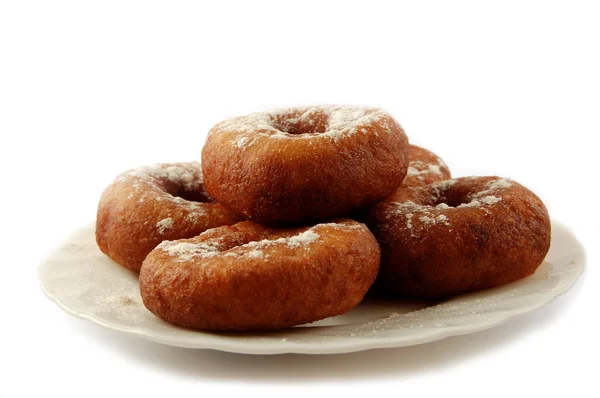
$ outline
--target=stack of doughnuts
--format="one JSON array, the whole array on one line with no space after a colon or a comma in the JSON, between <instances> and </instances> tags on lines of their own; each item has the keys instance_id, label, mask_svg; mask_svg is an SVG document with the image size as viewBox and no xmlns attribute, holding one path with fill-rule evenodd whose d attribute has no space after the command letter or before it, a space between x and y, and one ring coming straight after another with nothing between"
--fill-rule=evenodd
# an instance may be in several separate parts
<instances>
[{"instance_id":1,"label":"stack of doughnuts","mask_svg":"<svg viewBox=\"0 0 600 398\"><path fill-rule=\"evenodd\" d=\"M96 231L98 247L117 263L139 273L140 291L145 306L162 320L188 328L224 331L249 330L271 330L299 325L342 314L359 304L367 293L383 295L391 299L442 299L507 283L532 274L542 262L550 246L550 220L543 202L533 193L513 180L497 177L467 177L451 179L450 170L441 158L426 149L410 145L403 129L388 113L376 108L345 106L317 106L256 113L219 122L209 131L202 153L202 162L156 164L124 172L103 192L98 209Z\"/></svg>"}]
</instances>

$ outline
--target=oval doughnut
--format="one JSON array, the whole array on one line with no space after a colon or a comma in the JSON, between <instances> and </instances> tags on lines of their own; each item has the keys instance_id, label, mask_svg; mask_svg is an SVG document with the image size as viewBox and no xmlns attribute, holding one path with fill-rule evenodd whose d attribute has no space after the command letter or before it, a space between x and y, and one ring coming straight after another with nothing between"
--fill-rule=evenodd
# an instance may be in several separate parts
<instances>
[{"instance_id":1,"label":"oval doughnut","mask_svg":"<svg viewBox=\"0 0 600 398\"><path fill-rule=\"evenodd\" d=\"M210 228L233 224L243 219L213 201L203 188L202 173L200 162L189 163L168 163L142 167L122 173L104 191L99 202L96 225L96 238L99 248L114 261L132 270L139 270L146 255L162 241L192 237Z\"/></svg>"},{"instance_id":2,"label":"oval doughnut","mask_svg":"<svg viewBox=\"0 0 600 398\"><path fill-rule=\"evenodd\" d=\"M271 228L249 221L209 230L192 239L163 242L146 257L140 273L140 291L145 306L157 316L168 322L190 328L212 330L228 330L277 329L311 322L344 313L359 303L375 279L379 267L380 251L377 242L365 225L352 220L339 219L331 222L308 227L280 229Z\"/></svg>"},{"instance_id":3,"label":"oval doughnut","mask_svg":"<svg viewBox=\"0 0 600 398\"><path fill-rule=\"evenodd\" d=\"M532 274L542 262L550 246L550 222L547 210L539 198L525 187L513 181L496 177L469 177L444 181L421 187L399 189L391 196L375 206L367 215L366 222L380 243L382 252L381 268L375 286L377 291L399 296L432 299L445 297L488 288L513 281Z\"/></svg>"},{"instance_id":4,"label":"oval doughnut","mask_svg":"<svg viewBox=\"0 0 600 398\"><path fill-rule=\"evenodd\" d=\"M379 109L342 106L318 106L257 113L224 121L211 128L202 152L202 161L207 191L220 203L236 212L256 221L269 224L315 221L337 216L369 206L386 197L402 183L408 167L408 140L402 128L390 115Z\"/></svg>"},{"instance_id":5,"label":"oval doughnut","mask_svg":"<svg viewBox=\"0 0 600 398\"><path fill-rule=\"evenodd\" d=\"M434 153L426 149L414 145L410 145L409 152L409 163L406 176L401 185L400 188L410 187L414 187L431 184L435 182L447 180L451 178L451 174L449 169L445 162L438 156Z\"/></svg>"}]
</instances>

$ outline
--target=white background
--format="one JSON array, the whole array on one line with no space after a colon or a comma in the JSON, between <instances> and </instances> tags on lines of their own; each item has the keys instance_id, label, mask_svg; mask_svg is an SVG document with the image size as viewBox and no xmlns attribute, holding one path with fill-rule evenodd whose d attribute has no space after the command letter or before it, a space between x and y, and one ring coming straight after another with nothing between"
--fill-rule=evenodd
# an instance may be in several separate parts
<instances>
[{"instance_id":1,"label":"white background","mask_svg":"<svg viewBox=\"0 0 600 398\"><path fill-rule=\"evenodd\" d=\"M304 396L322 392L339 395L351 392L358 396L599 396L597 382L599 277L598 138L600 131L600 11L594 2L410 2L212 2L45 1L4 1L0 3L0 159L2 163L0 300L0 397L37 396L226 396L231 392ZM207 130L223 118L282 106L317 103L346 103L382 106L400 121L412 142L434 150L448 162L455 176L496 174L516 179L538 193L546 203L553 218L569 225L587 249L588 263L585 274L570 292L538 311L488 331L406 349L377 350L346 355L257 357L172 348L124 336L66 315L40 293L35 268L44 255L74 229L93 221L100 192L120 171L146 163L197 159Z\"/></svg>"}]
</instances>

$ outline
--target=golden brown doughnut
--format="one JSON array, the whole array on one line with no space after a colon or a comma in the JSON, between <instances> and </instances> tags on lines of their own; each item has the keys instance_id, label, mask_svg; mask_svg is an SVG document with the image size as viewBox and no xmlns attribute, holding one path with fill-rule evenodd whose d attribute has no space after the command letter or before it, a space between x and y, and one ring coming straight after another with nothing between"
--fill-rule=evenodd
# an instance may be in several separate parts
<instances>
[{"instance_id":1,"label":"golden brown doughnut","mask_svg":"<svg viewBox=\"0 0 600 398\"><path fill-rule=\"evenodd\" d=\"M206 190L220 203L234 211L262 223L275 224L321 220L370 206L393 192L402 183L408 167L408 140L402 128L390 115L379 109L342 106L319 106L304 108L296 108L251 114L221 122L211 129L202 152L202 159Z\"/></svg>"},{"instance_id":2,"label":"golden brown doughnut","mask_svg":"<svg viewBox=\"0 0 600 398\"><path fill-rule=\"evenodd\" d=\"M409 145L409 162L407 174L401 185L397 189L427 185L434 182L446 180L451 178L450 170L442 159L432 152L423 148L413 145ZM358 220L364 220L365 216L369 209L368 208L361 211L357 211L347 214L346 217Z\"/></svg>"},{"instance_id":3,"label":"golden brown doughnut","mask_svg":"<svg viewBox=\"0 0 600 398\"><path fill-rule=\"evenodd\" d=\"M547 210L541 200L527 188L513 181L496 177L467 177L435 183L427 186L398 189L394 194L372 208L365 221L380 243L382 252L381 268L375 284L377 291L399 296L418 298L440 298L488 288L513 281L532 274L542 262L550 246L550 222Z\"/></svg>"},{"instance_id":4,"label":"golden brown doughnut","mask_svg":"<svg viewBox=\"0 0 600 398\"><path fill-rule=\"evenodd\" d=\"M401 185L402 188L409 187L413 187L431 184L435 182L447 180L451 178L450 170L444 161L434 153L426 149L414 145L410 145L409 152L409 163L406 176Z\"/></svg>"},{"instance_id":5,"label":"golden brown doughnut","mask_svg":"<svg viewBox=\"0 0 600 398\"><path fill-rule=\"evenodd\" d=\"M143 167L122 173L104 191L99 202L96 225L96 238L99 248L116 262L132 270L139 270L146 255L162 241L192 237L208 229L224 225L229 225L239 222L241 218L213 201L203 188L202 173L200 162L189 163L166 163Z\"/></svg>"},{"instance_id":6,"label":"golden brown doughnut","mask_svg":"<svg viewBox=\"0 0 600 398\"><path fill-rule=\"evenodd\" d=\"M359 303L375 279L379 267L380 251L377 242L365 225L352 220L338 219L331 222L308 227L280 229L271 228L249 221L209 230L192 239L163 242L147 256L140 271L140 289L144 304L149 310L165 321L189 328L213 330L228 330L277 329L311 322L344 313Z\"/></svg>"}]
</instances>

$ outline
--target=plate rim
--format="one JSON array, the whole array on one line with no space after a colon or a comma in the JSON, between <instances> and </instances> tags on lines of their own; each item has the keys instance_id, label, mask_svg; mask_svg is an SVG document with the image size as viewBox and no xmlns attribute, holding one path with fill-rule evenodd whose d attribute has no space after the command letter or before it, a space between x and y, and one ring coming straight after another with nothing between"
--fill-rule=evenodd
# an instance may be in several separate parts
<instances>
[{"instance_id":1,"label":"plate rim","mask_svg":"<svg viewBox=\"0 0 600 398\"><path fill-rule=\"evenodd\" d=\"M62 310L72 316L115 331L157 343L175 347L191 349L209 349L232 353L259 355L300 354L341 354L381 348L398 348L429 343L435 341L457 336L483 331L503 324L512 319L542 307L560 297L573 287L585 270L586 256L585 249L570 228L558 221L552 220L552 229L559 226L569 232L582 251L583 257L571 271L571 279L533 302L507 311L497 312L493 318L480 320L477 324L469 323L425 330L417 337L407 339L401 335L378 336L377 338L353 337L347 337L335 343L336 337L328 336L320 336L328 340L319 344L302 342L282 341L265 342L260 344L249 344L244 340L231 339L232 335L220 336L213 332L199 331L197 332L212 339L203 339L192 345L172 339L147 333L142 329L117 324L71 308L61 301L59 297L49 292L42 275L43 269L50 255L68 239L69 235L44 256L37 268L37 276L40 288L44 294ZM74 229L71 234L90 225Z\"/></svg>"}]
</instances>

